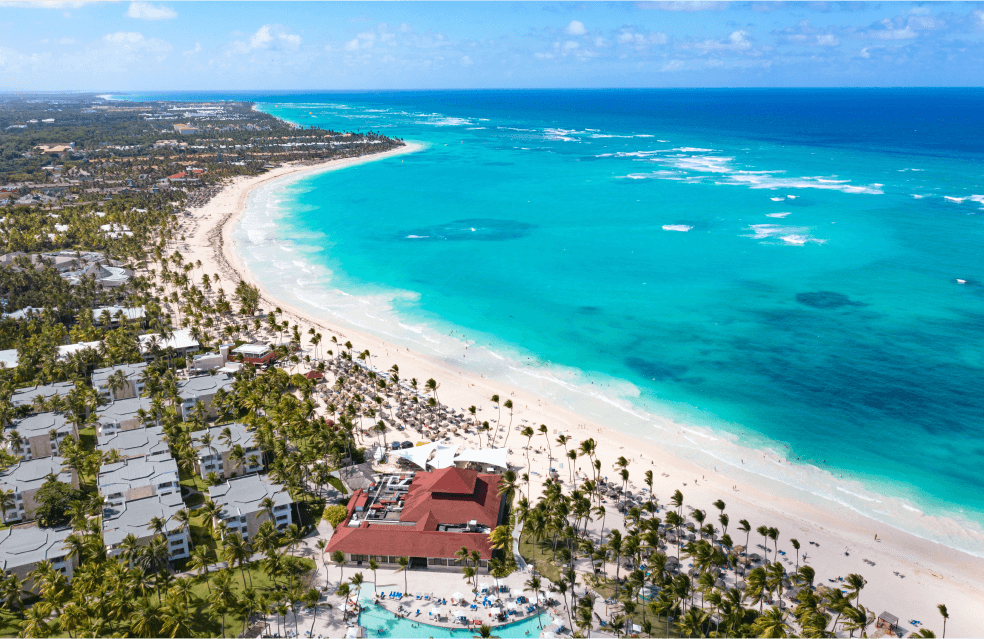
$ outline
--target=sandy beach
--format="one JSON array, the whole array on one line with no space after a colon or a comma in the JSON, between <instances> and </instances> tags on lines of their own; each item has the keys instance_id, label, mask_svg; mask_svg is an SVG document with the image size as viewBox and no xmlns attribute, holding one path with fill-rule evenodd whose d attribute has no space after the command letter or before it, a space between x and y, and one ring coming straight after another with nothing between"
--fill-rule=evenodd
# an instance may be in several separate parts
<instances>
[{"instance_id":1,"label":"sandy beach","mask_svg":"<svg viewBox=\"0 0 984 639\"><path fill-rule=\"evenodd\" d=\"M762 524L780 529L779 547L792 555L789 538L797 538L802 545L800 564L807 563L817 571L816 584L827 584L829 579L858 572L868 580L859 602L877 614L885 610L897 616L908 633L918 628L904 622L914 618L939 634L943 625L935 605L946 603L950 616L946 631L951 637L981 635L980 606L984 599L984 560L892 528L834 503L820 507L789 498L786 489L725 465L703 467L673 454L652 442L620 433L519 388L512 388L451 364L331 322L286 304L252 277L237 254L232 231L254 188L271 181L352 167L362 163L422 150L423 145L409 145L386 153L313 165L280 167L258 177L233 179L216 197L181 221L184 240L177 247L187 262L201 260L205 272L222 274L221 287L230 292L239 278L260 286L264 311L279 307L304 336L310 327L323 334L326 349L333 335L341 343L352 341L356 351L370 350L375 366L384 370L397 363L402 378L437 379L441 402L457 409L474 405L482 408L481 419L493 422L497 414L490 398L495 394L514 403L512 425L548 425L550 445L555 449L558 431L571 436L570 449L589 437L596 440L603 475L614 476L613 464L620 455L629 459L630 487L643 488L643 472L653 470L655 496L665 502L674 490L682 490L686 504L709 511L709 520L717 524L713 501L723 499L732 522L728 531L736 543L745 544L745 535L736 529L739 519L747 519L752 525L751 545L760 542L753 529ZM544 437L538 433L531 442L545 452L531 455L533 495L550 468ZM525 438L515 432L510 435L511 464L526 471ZM606 527L620 524L621 517L611 508ZM502 423L508 423L508 411L502 410ZM567 482L566 465L559 475ZM578 460L586 472L588 463ZM900 512L900 518L914 515Z\"/></svg>"}]
</instances>

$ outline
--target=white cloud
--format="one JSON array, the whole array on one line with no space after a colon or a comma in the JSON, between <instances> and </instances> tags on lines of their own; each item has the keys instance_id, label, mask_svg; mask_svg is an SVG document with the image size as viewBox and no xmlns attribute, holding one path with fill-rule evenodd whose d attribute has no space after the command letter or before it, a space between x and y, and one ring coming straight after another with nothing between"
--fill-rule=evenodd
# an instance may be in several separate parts
<instances>
[{"instance_id":1,"label":"white cloud","mask_svg":"<svg viewBox=\"0 0 984 639\"><path fill-rule=\"evenodd\" d=\"M579 43L575 41L566 41L563 46L564 50L569 51L579 48Z\"/></svg>"},{"instance_id":2,"label":"white cloud","mask_svg":"<svg viewBox=\"0 0 984 639\"><path fill-rule=\"evenodd\" d=\"M694 43L685 43L679 46L683 49L696 49L706 51L704 52L715 50L745 51L751 49L751 43L748 39L748 32L742 30L738 30L731 33L728 37L726 41L712 40L706 40Z\"/></svg>"},{"instance_id":3,"label":"white cloud","mask_svg":"<svg viewBox=\"0 0 984 639\"><path fill-rule=\"evenodd\" d=\"M465 55L460 60L461 65L464 66L470 66L474 64L474 63L470 57L471 56Z\"/></svg>"},{"instance_id":4,"label":"white cloud","mask_svg":"<svg viewBox=\"0 0 984 639\"><path fill-rule=\"evenodd\" d=\"M840 40L835 36L831 34L827 34L823 35L817 35L817 44L821 46L837 46L840 44Z\"/></svg>"},{"instance_id":5,"label":"white cloud","mask_svg":"<svg viewBox=\"0 0 984 639\"><path fill-rule=\"evenodd\" d=\"M154 5L148 2L140 1L135 1L130 4L126 14L127 17L144 20L161 20L174 18L178 15L173 9L160 5Z\"/></svg>"},{"instance_id":6,"label":"white cloud","mask_svg":"<svg viewBox=\"0 0 984 639\"><path fill-rule=\"evenodd\" d=\"M667 11L681 11L685 12L708 11L717 11L722 10L728 7L729 2L708 1L694 0L684 0L682 1L664 1L642 2L636 2L636 6L641 9L651 9Z\"/></svg>"},{"instance_id":7,"label":"white cloud","mask_svg":"<svg viewBox=\"0 0 984 639\"><path fill-rule=\"evenodd\" d=\"M141 32L121 31L104 35L102 40L106 48L105 54L114 58L116 62L132 61L149 56L161 61L165 60L172 49L171 44L158 38L147 38Z\"/></svg>"},{"instance_id":8,"label":"white cloud","mask_svg":"<svg viewBox=\"0 0 984 639\"><path fill-rule=\"evenodd\" d=\"M566 27L564 31L567 35L578 36L586 34L587 31L584 24L577 20L572 20Z\"/></svg>"},{"instance_id":9,"label":"white cloud","mask_svg":"<svg viewBox=\"0 0 984 639\"><path fill-rule=\"evenodd\" d=\"M297 50L302 42L301 36L290 33L281 25L273 24L268 24L263 26L250 36L248 42L237 41L232 44L231 52L237 54L244 54L262 50L266 51Z\"/></svg>"},{"instance_id":10,"label":"white cloud","mask_svg":"<svg viewBox=\"0 0 984 639\"><path fill-rule=\"evenodd\" d=\"M370 49L374 46L376 39L376 34L373 32L364 32L359 34L354 38L345 44L345 50L350 51L355 51L359 50Z\"/></svg>"},{"instance_id":11,"label":"white cloud","mask_svg":"<svg viewBox=\"0 0 984 639\"><path fill-rule=\"evenodd\" d=\"M661 32L656 32L644 33L636 31L634 27L627 26L621 28L615 37L617 43L631 46L638 50L642 50L650 46L657 46L664 45L668 42L668 38L666 34Z\"/></svg>"},{"instance_id":12,"label":"white cloud","mask_svg":"<svg viewBox=\"0 0 984 639\"><path fill-rule=\"evenodd\" d=\"M865 46L859 53L860 58L868 59L872 56L870 56L869 48Z\"/></svg>"},{"instance_id":13,"label":"white cloud","mask_svg":"<svg viewBox=\"0 0 984 639\"><path fill-rule=\"evenodd\" d=\"M188 56L194 55L201 52L202 48L201 44L196 42L195 48L190 50L183 51L183 55Z\"/></svg>"}]
</instances>

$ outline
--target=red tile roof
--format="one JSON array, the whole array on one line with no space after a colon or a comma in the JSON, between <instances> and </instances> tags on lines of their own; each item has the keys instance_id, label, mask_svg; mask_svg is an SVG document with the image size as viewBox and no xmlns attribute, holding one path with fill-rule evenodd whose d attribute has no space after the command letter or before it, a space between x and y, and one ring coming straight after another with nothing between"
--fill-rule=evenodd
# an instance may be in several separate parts
<instances>
[{"instance_id":1,"label":"red tile roof","mask_svg":"<svg viewBox=\"0 0 984 639\"><path fill-rule=\"evenodd\" d=\"M176 180L177 179L182 179L186 178L186 174L185 172L182 172L175 174L168 177L168 179Z\"/></svg>"},{"instance_id":2,"label":"red tile roof","mask_svg":"<svg viewBox=\"0 0 984 639\"><path fill-rule=\"evenodd\" d=\"M353 514L357 505L364 507L369 495L357 490L350 499L347 520L337 528L327 548L327 552L339 551L355 554L451 558L463 545L470 550L478 550L483 559L489 559L492 553L487 534L437 531L439 524L464 524L474 520L493 529L498 523L501 498L497 493L501 477L493 474L482 474L471 470L448 468L428 473L417 473L410 486L400 518L400 522L414 522L413 527L363 521L359 527L348 527L347 523Z\"/></svg>"},{"instance_id":3,"label":"red tile roof","mask_svg":"<svg viewBox=\"0 0 984 639\"><path fill-rule=\"evenodd\" d=\"M337 551L352 554L421 557L453 558L462 547L478 551L482 559L491 559L493 550L487 534L477 533L455 533L432 531L423 531L386 524L366 525L356 528L339 527L335 532L325 552L330 553Z\"/></svg>"}]
</instances>

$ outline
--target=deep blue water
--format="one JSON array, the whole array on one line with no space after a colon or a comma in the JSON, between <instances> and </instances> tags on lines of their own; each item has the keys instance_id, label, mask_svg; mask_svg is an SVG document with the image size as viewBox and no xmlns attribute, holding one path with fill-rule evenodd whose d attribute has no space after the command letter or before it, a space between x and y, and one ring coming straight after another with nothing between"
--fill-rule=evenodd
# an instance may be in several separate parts
<instances>
[{"instance_id":1,"label":"deep blue water","mask_svg":"<svg viewBox=\"0 0 984 639\"><path fill-rule=\"evenodd\" d=\"M433 352L587 410L612 425L659 439L669 435L647 430L647 420L606 406L599 396L618 397L639 409L731 433L740 445L773 447L806 468L816 466L830 473L789 481L905 527L906 507L959 517L976 529L984 521L980 469L984 463L984 257L984 90L485 91L221 96L256 99L264 111L300 124L376 131L428 144L422 152L259 191L240 233L249 267L271 286L351 323ZM867 485L874 492L852 495L827 481L839 477ZM984 552L959 538L926 528L916 531L975 552ZM539 371L573 386L531 381Z\"/></svg>"}]
</instances>

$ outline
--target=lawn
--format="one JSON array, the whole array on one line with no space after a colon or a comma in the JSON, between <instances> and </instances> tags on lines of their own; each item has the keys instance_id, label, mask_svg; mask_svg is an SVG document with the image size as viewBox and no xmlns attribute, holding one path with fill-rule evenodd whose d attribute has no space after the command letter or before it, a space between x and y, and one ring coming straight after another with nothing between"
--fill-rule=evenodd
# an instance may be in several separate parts
<instances>
[{"instance_id":1,"label":"lawn","mask_svg":"<svg viewBox=\"0 0 984 639\"><path fill-rule=\"evenodd\" d=\"M179 468L179 481L181 486L187 488L201 492L207 495L208 493L208 486L204 479L203 479L195 472Z\"/></svg>"},{"instance_id":2,"label":"lawn","mask_svg":"<svg viewBox=\"0 0 984 639\"><path fill-rule=\"evenodd\" d=\"M339 478L332 476L327 480L329 484L343 494L347 494L348 492Z\"/></svg>"},{"instance_id":3,"label":"lawn","mask_svg":"<svg viewBox=\"0 0 984 639\"><path fill-rule=\"evenodd\" d=\"M79 442L84 450L91 452L95 450L96 440L95 428L90 426L79 430ZM79 478L80 488L90 494L96 492L96 479L94 474L83 473Z\"/></svg>"},{"instance_id":4,"label":"lawn","mask_svg":"<svg viewBox=\"0 0 984 639\"><path fill-rule=\"evenodd\" d=\"M277 590L287 588L287 576L277 578L276 586L263 569L261 562L245 567L245 578L247 587L251 586L258 594L276 600ZM208 598L210 593L209 584L214 582L215 572L209 574L208 585L204 576L195 578L191 590L192 595L202 601L198 611L204 613L211 612ZM225 637L237 637L244 631L243 611L227 613ZM315 561L308 559L296 558L299 569L294 576L295 586L300 579L302 586L306 575L310 575L315 567ZM235 567L231 583L233 592L237 596L243 592L243 573ZM219 636L221 632L221 617L215 615L205 629L209 636Z\"/></svg>"}]
</instances>

